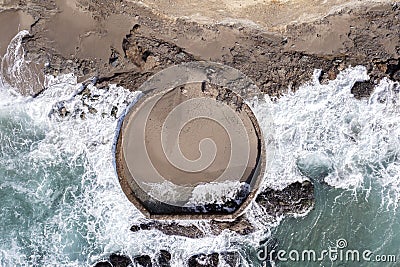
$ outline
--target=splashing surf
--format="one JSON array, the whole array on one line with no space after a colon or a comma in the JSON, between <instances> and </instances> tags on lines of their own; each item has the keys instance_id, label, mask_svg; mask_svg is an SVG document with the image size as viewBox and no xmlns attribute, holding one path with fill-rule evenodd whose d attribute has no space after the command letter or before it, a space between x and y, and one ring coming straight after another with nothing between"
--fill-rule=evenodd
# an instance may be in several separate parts
<instances>
[{"instance_id":1,"label":"splashing surf","mask_svg":"<svg viewBox=\"0 0 400 267\"><path fill-rule=\"evenodd\" d=\"M400 84L386 79L381 80L369 99L357 100L351 93L351 89L356 81L364 81L369 79L365 67L357 66L342 71L335 80L326 85L321 85L318 81L320 70L315 72L313 81L303 86L297 91L281 98L272 108L276 134L275 146L276 150L271 167L265 175L265 186L280 188L288 183L309 179L314 181L316 206L307 216L284 219L272 232L272 239L278 241L277 249L292 250L312 249L319 251L330 248L342 237L349 243L349 249L369 249L376 255L400 255L400 213L398 207L400 196L399 150L400 140L399 94ZM323 262L278 262L278 266L323 266L341 264L325 258ZM360 262L343 262L347 266L359 266ZM263 106L258 106L258 114L262 113ZM368 266L374 266L379 263L368 263ZM392 262L386 266L397 266Z\"/></svg>"},{"instance_id":2,"label":"splashing surf","mask_svg":"<svg viewBox=\"0 0 400 267\"><path fill-rule=\"evenodd\" d=\"M182 266L192 254L224 251L230 247L235 247L235 238L229 232L216 237L209 236L200 242L182 237L166 236L157 231L131 232L130 228L133 223L145 220L138 210L128 201L120 188L114 169L112 148L115 142L115 134L120 116L124 115L125 109L141 96L141 92L131 92L121 87L111 85L104 90L88 84L89 95L82 91L82 86L73 74L46 77L46 90L35 98L19 96L17 89L4 83L0 91L3 96L0 103L1 181L1 202L2 213L1 224L6 226L2 231L0 243L0 265L5 266L23 265L28 266L74 266L91 265L113 252L119 252L133 257L142 253L153 256L161 249L166 249L172 252L172 266ZM198 224L200 228L208 229L202 222L181 222L181 224ZM24 61L22 55L16 62ZM22 39L18 35L13 41Z\"/></svg>"},{"instance_id":3,"label":"splashing surf","mask_svg":"<svg viewBox=\"0 0 400 267\"><path fill-rule=\"evenodd\" d=\"M383 228L387 228L385 240L374 247L398 246L398 236L394 235L399 217L397 209L400 193L400 165L397 157L400 133L398 99L399 85L386 79L379 84L369 100L355 100L350 91L355 82L368 79L365 67L357 66L342 71L336 79L327 85L319 84L317 70L311 83L303 85L297 92L285 95L274 104L270 101L249 103L265 133L270 132L273 124L274 138L272 144L268 134L265 142L270 144L269 162L262 186L280 189L293 182L311 179L316 185L316 208L307 215L300 218L279 219L273 226L264 210L254 203L246 210L246 215L261 231L243 238L227 231L218 236L210 235L200 241L176 236L167 236L157 231L141 231L134 233L129 230L132 223L145 220L126 198L121 190L114 171L112 150L119 118L124 115L124 110L141 96L140 92L131 92L114 84L103 90L89 84L90 94L84 94L74 74L46 77L46 90L35 98L23 97L16 92L19 88L11 87L5 82L0 83L0 154L0 200L1 210L0 266L75 266L90 265L114 252L120 252L132 257L142 254L153 256L162 248L172 252L172 266L183 266L188 258L194 254L235 250L240 252L244 266L258 265L253 253L260 241L273 235L281 247L291 247L294 242L311 244L316 247L321 246L322 236L312 234L318 230L327 236L330 231L329 243L338 235L355 227L373 228L377 239ZM180 224L195 224L207 233L208 223L187 221ZM20 55L14 59L20 65L25 59ZM371 216L375 218L370 224L361 224ZM12 42L20 41L21 33ZM341 222L333 226L330 220ZM360 238L357 242L365 242L366 238ZM292 235L299 230L303 235ZM353 210L347 210L349 204Z\"/></svg>"}]
</instances>

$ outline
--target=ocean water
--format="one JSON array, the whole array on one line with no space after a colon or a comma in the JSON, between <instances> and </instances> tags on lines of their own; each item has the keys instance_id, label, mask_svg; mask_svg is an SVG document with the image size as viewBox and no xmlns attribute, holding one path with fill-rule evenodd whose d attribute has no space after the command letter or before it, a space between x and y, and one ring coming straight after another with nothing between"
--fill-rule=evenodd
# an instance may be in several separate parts
<instances>
[{"instance_id":1,"label":"ocean water","mask_svg":"<svg viewBox=\"0 0 400 267\"><path fill-rule=\"evenodd\" d=\"M200 240L164 235L157 231L141 231L134 233L129 230L132 224L145 220L127 199L120 188L114 169L112 152L118 120L128 106L141 96L141 92L130 92L124 88L113 85L106 89L100 89L90 84L91 98L79 93L83 88L72 74L46 78L46 90L36 98L24 97L18 94L23 88L13 88L0 80L0 238L0 266L89 266L116 251L132 257L143 254L154 256L162 248L172 253L172 266L184 266L187 259L193 254L229 251L238 251L242 258L241 266L262 266L267 264L256 257L263 246L259 243L268 240L276 250L286 251L312 249L317 252L337 246L338 240L348 243L343 249L371 250L376 255L400 255L400 217L398 205L400 198L400 163L397 155L400 147L399 85L389 80L381 80L370 99L357 100L349 93L353 83L368 79L365 68L358 65L342 71L337 79L326 85L319 84L317 70L312 81L304 85L295 93L290 93L273 103L269 100L250 103L264 131L274 135L268 166L262 186L279 189L295 181L311 180L315 183L316 203L314 209L302 215L274 220L258 205L252 204L246 212L251 221L261 230L244 238L227 231L218 236L210 235ZM320 261L277 261L271 264L278 266L396 266L396 263L377 263L334 261L326 258ZM9 46L19 48L10 51L6 59L12 55L14 62L10 67L15 79L23 79L23 73L27 71L22 49L17 45L26 32L20 32ZM207 233L208 223L187 221L180 224L195 224ZM71 113L63 118L57 114L62 106Z\"/></svg>"},{"instance_id":2,"label":"ocean water","mask_svg":"<svg viewBox=\"0 0 400 267\"><path fill-rule=\"evenodd\" d=\"M1 212L0 221L1 228L0 243L0 266L90 266L100 260L105 259L112 253L120 253L132 257L143 254L155 256L161 248L172 252L172 266L182 266L192 254L235 250L243 240L227 232L217 237L211 236L205 238L200 242L182 237L164 235L157 231L149 231L134 233L129 230L132 225L146 219L126 198L120 187L113 164L113 148L118 120L124 113L126 108L140 98L141 92L130 92L124 88L113 85L106 89L99 89L89 84L91 98L81 94L82 88L73 74L54 77L46 76L46 91L34 98L22 96L17 92L21 89L12 87L0 80L0 207ZM10 49L4 60L15 62L4 71L14 74L12 78L23 79L22 74L27 71L23 51L18 44L27 32L22 31L14 38L9 47L19 49ZM189 222L181 222L181 224L195 224L207 232L207 224L203 222ZM70 113L65 118L60 117L58 112L64 106Z\"/></svg>"},{"instance_id":3,"label":"ocean water","mask_svg":"<svg viewBox=\"0 0 400 267\"><path fill-rule=\"evenodd\" d=\"M272 108L275 126L278 164L272 163L272 170L266 173L266 183L274 186L287 180L301 180L305 178L314 181L316 202L315 208L306 215L295 218L285 218L272 232L272 238L276 243L276 250L283 250L287 253L283 261L278 261L276 266L399 266L400 246L400 215L399 204L400 198L399 147L400 143L399 84L386 79L377 84L370 99L356 100L350 92L355 81L361 81L369 79L363 66L358 66L342 71L335 81L331 81L328 85L321 85L318 81L319 71L315 72L313 81L303 86L295 93L290 93L279 100ZM298 260L294 251L292 255L294 260L288 259L288 253L293 250L302 253L303 250L314 250L322 260ZM320 252L337 247L337 258L321 257ZM345 254L350 251L358 250L360 262ZM361 254L367 250L371 251L370 262L363 260ZM389 259L390 255L396 256L396 263Z\"/></svg>"}]
</instances>

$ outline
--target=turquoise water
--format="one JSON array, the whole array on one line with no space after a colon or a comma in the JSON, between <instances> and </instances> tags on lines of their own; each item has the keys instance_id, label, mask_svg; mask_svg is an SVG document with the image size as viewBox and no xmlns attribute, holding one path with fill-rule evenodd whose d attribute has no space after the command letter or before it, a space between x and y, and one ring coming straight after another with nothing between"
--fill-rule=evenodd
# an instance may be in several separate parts
<instances>
[{"instance_id":1,"label":"turquoise water","mask_svg":"<svg viewBox=\"0 0 400 267\"><path fill-rule=\"evenodd\" d=\"M36 98L23 97L16 93L24 88L11 88L0 79L0 260L0 266L89 266L113 252L123 252L130 254L129 250L135 251L136 247L129 248L126 245L132 237L129 233L130 223L139 217L138 211L131 206L121 191L114 171L112 157L112 147L117 121L111 114L113 107L118 107L120 116L127 105L135 100L139 93L131 93L121 87L111 86L110 91L90 87L98 99L97 103L84 103L82 96L75 94L81 90L74 75L66 75L58 77L46 77L46 91ZM23 79L22 75L27 71L23 49L11 49L19 46L21 39L27 32L22 31L15 37L9 47L8 62L14 62L8 73L16 74L11 78ZM72 112L67 118L61 118L57 112L62 105ZM98 113L92 114L88 112L88 104L97 109ZM86 113L86 119L79 118L82 112Z\"/></svg>"},{"instance_id":2,"label":"turquoise water","mask_svg":"<svg viewBox=\"0 0 400 267\"><path fill-rule=\"evenodd\" d=\"M131 257L144 254L154 257L161 248L172 252L172 266L185 266L186 259L195 254L239 250L244 261L241 266L262 266L257 257L260 241L271 240L276 246L275 250L315 250L317 254L337 245L339 239L346 239L347 245L342 250L371 250L374 255L396 255L400 261L400 217L398 205L400 198L400 163L398 157L400 149L399 85L387 80L380 82L370 100L357 100L349 93L354 82L368 79L365 68L360 66L347 69L328 85L319 84L316 72L314 81L272 103L250 103L265 133L272 132L270 122L272 115L275 141L272 145L271 159L262 186L280 189L295 181L313 180L315 185L316 203L313 210L298 217L274 219L255 204L245 212L251 222L261 228L260 232L244 237L227 231L218 236L210 235L198 241L174 236L166 236L156 231L140 231L134 234L129 230L132 224L145 221L143 217L124 196L114 171L112 149L118 120L110 113L117 107L119 117L130 103L136 101L140 94L112 85L109 89L89 87L96 100L85 99L77 93L81 86L73 75L47 77L47 90L34 99L13 94L11 88L0 84L0 266L89 266L115 252L120 252ZM331 261L326 258L321 261L276 261L275 266L397 266L396 263L381 263L342 261ZM60 118L56 112L61 105L71 112L66 118ZM188 225L196 225L208 232L208 224L204 222L179 222ZM21 54L15 58L18 66L24 62ZM88 106L95 108L97 113L88 113ZM86 119L79 118L84 111Z\"/></svg>"},{"instance_id":3,"label":"turquoise water","mask_svg":"<svg viewBox=\"0 0 400 267\"><path fill-rule=\"evenodd\" d=\"M82 190L82 185L80 179L84 174L84 157L79 157L70 162L71 157L66 154L51 160L39 159L33 156L32 152L37 151L40 143L44 140L46 129L37 125L25 114L15 109L1 109L0 118L0 174L1 180L0 195L1 211L0 222L2 226L0 230L0 244L1 266L26 263L42 265L49 260L45 258L56 256L54 254L59 253L63 256L66 262L82 259L86 249L94 250L88 243L88 238L83 235L87 232L84 214L79 213ZM11 261L7 260L10 247L19 250L20 257ZM54 239L59 239L58 248L52 248Z\"/></svg>"},{"instance_id":4,"label":"turquoise water","mask_svg":"<svg viewBox=\"0 0 400 267\"><path fill-rule=\"evenodd\" d=\"M294 180L311 179L315 186L315 208L305 216L294 218L285 218L272 232L272 238L276 243L276 251L283 250L281 259L276 262L276 266L399 266L400 256L400 210L399 206L400 194L400 131L399 84L384 80L377 86L370 99L356 100L349 91L355 82L368 79L364 67L355 67L343 71L336 80L326 85L322 85L315 81L280 99L273 108L276 131L278 152L274 159L278 164L272 163L272 168L265 176L273 183L283 182L285 178ZM317 260L309 260L306 253L303 261L301 257L303 250L312 250L316 252ZM322 251L336 248L337 254L320 256ZM361 254L367 250L371 252L364 259ZM360 261L358 259L353 253L359 253ZM291 250L293 259L288 258ZM301 254L298 260L296 251Z\"/></svg>"},{"instance_id":5,"label":"turquoise water","mask_svg":"<svg viewBox=\"0 0 400 267\"><path fill-rule=\"evenodd\" d=\"M274 232L273 236L279 241L276 250L284 249L288 253L292 250L302 251L306 249L312 249L316 251L318 258L323 250L336 247L339 240L343 239L347 241L347 246L342 249L337 249L338 253L343 252L342 260L334 258L330 259L327 254L323 260L306 261L288 259L288 262L278 262L277 266L397 266L400 254L400 214L398 210L387 209L381 205L381 192L379 184L366 196L367 192L358 192L356 199L352 191L346 191L319 184L316 188L316 207L307 216L299 218L286 218ZM373 262L375 255L393 255L397 256L397 262ZM359 250L360 261L355 257L345 256L348 250ZM370 258L371 262L362 259L362 252L369 249L373 253Z\"/></svg>"}]
</instances>

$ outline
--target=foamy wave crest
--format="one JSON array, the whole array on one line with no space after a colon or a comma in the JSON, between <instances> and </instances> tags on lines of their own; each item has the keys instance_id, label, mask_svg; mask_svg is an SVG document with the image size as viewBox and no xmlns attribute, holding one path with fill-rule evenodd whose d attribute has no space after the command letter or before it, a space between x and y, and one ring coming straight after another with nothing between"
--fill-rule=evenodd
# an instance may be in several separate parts
<instances>
[{"instance_id":1,"label":"foamy wave crest","mask_svg":"<svg viewBox=\"0 0 400 267\"><path fill-rule=\"evenodd\" d=\"M85 87L78 83L74 74L46 77L46 90L34 98L22 97L11 88L0 88L1 99L0 104L1 145L0 170L2 177L1 185L2 223L5 227L1 231L0 266L77 266L90 265L114 252L120 252L132 257L142 254L154 256L163 248L172 252L172 266L182 266L191 255L201 253L217 252L236 247L240 240L228 232L216 237L211 235L200 242L181 237L166 236L157 231L141 231L134 234L130 229L131 225L145 219L127 199L120 187L114 170L112 148L115 142L115 132L119 119L125 112L126 108L137 100L141 96L141 92L131 92L121 87L111 85L105 89L99 89L92 85ZM16 45L23 41L20 35Z\"/></svg>"},{"instance_id":2,"label":"foamy wave crest","mask_svg":"<svg viewBox=\"0 0 400 267\"><path fill-rule=\"evenodd\" d=\"M22 43L23 38L29 35L28 31L25 30L20 32L13 38L8 47L6 53L1 60L0 69L0 85L9 84L11 88L24 95L34 95L43 90L44 88L44 77L38 63L26 60L25 53Z\"/></svg>"},{"instance_id":3,"label":"foamy wave crest","mask_svg":"<svg viewBox=\"0 0 400 267\"><path fill-rule=\"evenodd\" d=\"M266 170L264 186L281 189L291 183L308 179L316 181L324 181L333 186L340 188L354 190L362 189L368 190L373 184L384 188L386 203L396 204L400 196L399 174L397 171L399 167L398 157L400 142L399 138L400 134L399 97L399 84L384 78L376 87L370 99L356 100L350 91L356 81L365 81L369 79L365 67L358 66L348 68L340 73L337 78L326 85L320 84L318 80L320 70L315 72L313 81L300 87L296 92L287 94L271 105L271 110L274 120L275 140L273 144L275 148L271 166ZM254 111L263 127L262 115L265 104L254 103Z\"/></svg>"},{"instance_id":4,"label":"foamy wave crest","mask_svg":"<svg viewBox=\"0 0 400 267\"><path fill-rule=\"evenodd\" d=\"M47 76L47 89L35 98L30 98L10 95L4 88L0 88L0 138L1 146L0 168L1 186L0 203L2 210L0 236L0 266L76 266L89 265L113 252L121 252L132 257L143 253L153 257L163 248L172 252L172 266L183 266L192 254L237 250L244 255L246 250L243 245L257 246L259 240L269 235L237 236L226 230L219 236L210 235L200 240L165 235L157 231L141 231L134 233L130 231L131 224L146 220L128 200L122 191L114 171L112 151L118 120L124 113L126 108L140 97L141 92L130 92L124 88L113 85L101 90L90 84L86 89L77 83L75 75ZM368 80L365 67L358 66L341 71L336 80L322 86L318 81L318 71L314 77L314 81L301 87L298 91L284 96L275 103L254 101L249 103L264 133L265 143L274 153L269 153L263 187L282 188L293 182L311 179L316 182L323 181L335 187L351 190L368 190L376 185L382 188L382 205L396 206L400 197L400 166L398 158L400 143L399 84L385 79L378 84L370 99L356 100L350 92L354 82ZM270 222L258 205L250 205L246 213L252 223L261 229ZM188 221L183 224L197 225L206 232L209 227L207 223ZM274 139L270 138L272 133L270 113L274 119ZM21 35L15 44L18 51L21 40Z\"/></svg>"},{"instance_id":5,"label":"foamy wave crest","mask_svg":"<svg viewBox=\"0 0 400 267\"><path fill-rule=\"evenodd\" d=\"M231 243L230 232L216 238L211 236L199 243L189 239L165 236L157 231L147 231L135 233L130 231L131 224L145 219L127 199L120 187L114 171L112 149L118 117L122 115L126 107L140 96L140 92L130 92L124 88L112 85L109 89L99 89L89 84L87 91L82 92L81 85L76 83L76 78L73 74L56 77L48 77L49 81L48 87L42 95L19 103L19 112L30 122L21 126L37 128L41 134L39 140L35 141L34 146L28 147L24 159L30 164L19 167L27 169L29 180L36 185L32 187L17 181L12 185L14 190L19 190L25 194L32 194L32 205L47 206L49 214L35 222L31 218L27 218L31 227L26 229L25 240L32 242L32 250L27 252L21 243L15 242L15 246L10 248L1 247L3 258L2 265L19 263L29 265L57 265L80 266L93 263L111 253L120 252L133 257L141 253L155 256L162 249L168 249L173 253L174 266L182 266L187 258L198 252L223 251ZM9 231L9 235L12 241L16 238L17 232ZM116 115L111 113L117 109ZM2 182L3 187L8 185Z\"/></svg>"}]
</instances>

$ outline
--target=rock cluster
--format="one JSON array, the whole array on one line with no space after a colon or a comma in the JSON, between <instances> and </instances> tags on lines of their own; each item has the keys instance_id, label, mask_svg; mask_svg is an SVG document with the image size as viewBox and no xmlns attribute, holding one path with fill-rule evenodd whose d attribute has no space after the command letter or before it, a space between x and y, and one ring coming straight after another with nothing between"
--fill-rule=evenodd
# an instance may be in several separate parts
<instances>
[{"instance_id":1,"label":"rock cluster","mask_svg":"<svg viewBox=\"0 0 400 267\"><path fill-rule=\"evenodd\" d=\"M400 27L399 22L400 10L399 5L388 1L377 6L352 5L342 6L333 12L314 20L281 25L280 30L261 27L254 27L237 23L198 23L192 20L161 15L158 10L146 7L133 1L118 1L76 0L76 6L60 4L64 1L44 0L46 1L32 1L29 5L22 1L12 6L10 10L25 12L34 21L30 26L30 35L24 38L24 46L27 58L41 64L47 74L74 73L82 80L98 75L100 83L115 83L135 91L149 76L171 65L196 60L209 60L225 64L240 70L254 80L262 90L272 96L279 96L289 89L296 90L298 86L309 80L315 68L322 69L321 83L335 78L338 72L350 65L365 65L371 77L371 83L375 83L383 77L399 80L400 76L399 64L400 52ZM78 22L73 27L66 27L64 21L66 17L58 11L63 11ZM368 94L364 91L354 90L356 97L362 97ZM61 32L66 32L71 38L66 41ZM95 42L98 50L89 49Z\"/></svg>"},{"instance_id":2,"label":"rock cluster","mask_svg":"<svg viewBox=\"0 0 400 267\"><path fill-rule=\"evenodd\" d=\"M123 255L115 254L110 255L109 259L97 263L93 267L127 267L132 266L133 262L135 266L146 267L171 267L171 255L168 251L164 250L160 250L158 254L153 258L147 255L141 255L134 258L133 261L129 258ZM186 261L187 267L217 267L219 263L223 262L225 265L223 266L237 267L241 266L241 258L239 253L234 251L229 251L221 253L199 254L189 257Z\"/></svg>"}]
</instances>

